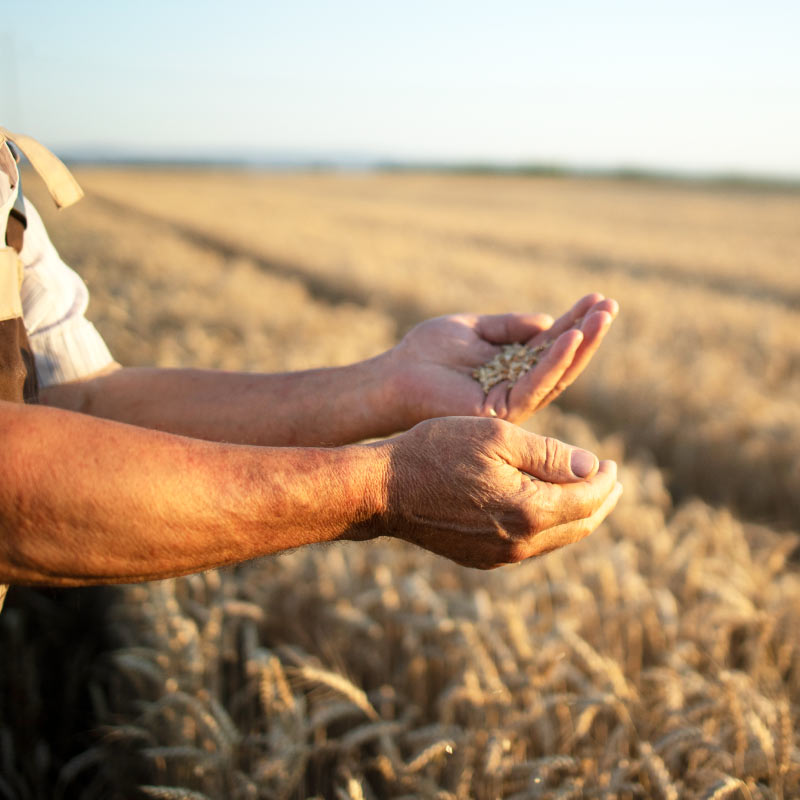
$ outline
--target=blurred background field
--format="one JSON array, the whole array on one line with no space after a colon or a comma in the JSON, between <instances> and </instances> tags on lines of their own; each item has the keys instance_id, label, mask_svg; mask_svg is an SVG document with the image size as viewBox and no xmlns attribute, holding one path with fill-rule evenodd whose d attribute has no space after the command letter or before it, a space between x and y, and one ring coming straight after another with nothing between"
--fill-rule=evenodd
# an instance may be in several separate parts
<instances>
[{"instance_id":1,"label":"blurred background field","mask_svg":"<svg viewBox=\"0 0 800 800\"><path fill-rule=\"evenodd\" d=\"M543 559L490 573L473 573L408 547L385 542L302 551L224 571L135 587L40 594L12 590L0 626L13 657L2 684L0 797L67 797L305 798L472 797L788 798L800 796L800 357L800 194L786 189L722 188L698 183L417 173L271 173L213 169L84 169L75 171L88 196L75 210L55 213L32 179L25 182L63 258L85 278L93 295L89 314L121 363L274 371L346 363L389 348L417 320L454 311L542 310L557 315L586 291L599 291L620 300L621 316L590 368L559 402L526 425L619 460L626 492L611 519L589 540ZM62 699L56 709L40 683L53 680L45 653L64 651Z\"/></svg>"}]
</instances>

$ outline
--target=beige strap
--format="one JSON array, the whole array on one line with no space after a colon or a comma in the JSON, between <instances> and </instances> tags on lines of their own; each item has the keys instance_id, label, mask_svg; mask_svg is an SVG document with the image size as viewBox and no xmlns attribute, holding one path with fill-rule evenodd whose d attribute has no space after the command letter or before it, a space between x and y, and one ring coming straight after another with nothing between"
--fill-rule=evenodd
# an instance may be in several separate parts
<instances>
[{"instance_id":1,"label":"beige strap","mask_svg":"<svg viewBox=\"0 0 800 800\"><path fill-rule=\"evenodd\" d=\"M10 187L12 190L16 187L18 175L17 169L17 165L11 152L8 147L3 146L3 142L0 142L0 169L8 178ZM11 202L13 206L13 200Z\"/></svg>"},{"instance_id":2,"label":"beige strap","mask_svg":"<svg viewBox=\"0 0 800 800\"><path fill-rule=\"evenodd\" d=\"M61 208L71 205L83 197L83 192L78 183L64 164L50 151L34 139L28 136L19 134L13 134L4 127L0 127L1 144L9 140L19 147L42 178L46 185L57 206Z\"/></svg>"},{"instance_id":3,"label":"beige strap","mask_svg":"<svg viewBox=\"0 0 800 800\"><path fill-rule=\"evenodd\" d=\"M20 263L17 252L12 247L5 247L0 250L0 322L22 316L22 307L20 295Z\"/></svg>"}]
</instances>

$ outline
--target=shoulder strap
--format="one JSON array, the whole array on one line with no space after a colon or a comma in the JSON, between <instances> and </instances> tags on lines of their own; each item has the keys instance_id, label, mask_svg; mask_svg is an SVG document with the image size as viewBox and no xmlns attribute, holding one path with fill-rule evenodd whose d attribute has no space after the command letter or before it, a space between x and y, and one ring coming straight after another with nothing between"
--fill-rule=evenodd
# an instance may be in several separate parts
<instances>
[{"instance_id":1,"label":"shoulder strap","mask_svg":"<svg viewBox=\"0 0 800 800\"><path fill-rule=\"evenodd\" d=\"M67 168L55 155L33 138L22 134L13 134L4 127L0 127L0 145L7 140L12 142L22 150L34 168L42 178L55 202L58 207L66 207L78 201L83 196L83 192L79 185Z\"/></svg>"}]
</instances>

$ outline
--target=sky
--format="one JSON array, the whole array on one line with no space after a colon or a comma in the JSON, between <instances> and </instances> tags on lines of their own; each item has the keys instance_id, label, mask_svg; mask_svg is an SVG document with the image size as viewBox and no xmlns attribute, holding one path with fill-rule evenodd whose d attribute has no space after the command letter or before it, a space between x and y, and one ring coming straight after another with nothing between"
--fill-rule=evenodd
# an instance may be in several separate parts
<instances>
[{"instance_id":1,"label":"sky","mask_svg":"<svg viewBox=\"0 0 800 800\"><path fill-rule=\"evenodd\" d=\"M34 136L60 153L103 151L128 154L237 157L251 155L344 156L406 160L522 162L598 168L637 167L671 170L800 176L800 4L797 0L628 2L573 0L424 1L302 0L261 1L93 0L70 2L0 0L0 104L1 124Z\"/></svg>"}]
</instances>

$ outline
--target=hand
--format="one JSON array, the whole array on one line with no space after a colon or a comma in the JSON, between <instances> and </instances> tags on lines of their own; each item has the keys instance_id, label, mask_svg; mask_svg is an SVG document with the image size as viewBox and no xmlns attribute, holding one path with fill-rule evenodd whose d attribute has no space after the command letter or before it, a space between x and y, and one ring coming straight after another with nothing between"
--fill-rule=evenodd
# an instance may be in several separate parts
<instances>
[{"instance_id":1,"label":"hand","mask_svg":"<svg viewBox=\"0 0 800 800\"><path fill-rule=\"evenodd\" d=\"M537 436L505 421L461 417L430 420L380 445L390 449L386 511L379 523L379 531L409 541L466 566L486 569L526 559L580 540L592 532L613 509L623 489L616 479L616 464L611 461L600 462L590 453L549 438Z\"/></svg>"},{"instance_id":2,"label":"hand","mask_svg":"<svg viewBox=\"0 0 800 800\"><path fill-rule=\"evenodd\" d=\"M396 392L406 428L428 418L452 415L489 416L520 422L555 399L579 376L600 344L618 311L617 303L596 293L585 296L555 322L546 314L456 315L429 320L412 329L390 353L396 372ZM507 380L495 385L486 396L472 374L473 370L496 355L504 343L520 342L534 346L550 341L554 343L538 364L511 388ZM580 328L571 329L582 318Z\"/></svg>"}]
</instances>

